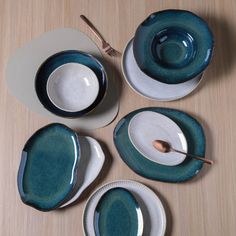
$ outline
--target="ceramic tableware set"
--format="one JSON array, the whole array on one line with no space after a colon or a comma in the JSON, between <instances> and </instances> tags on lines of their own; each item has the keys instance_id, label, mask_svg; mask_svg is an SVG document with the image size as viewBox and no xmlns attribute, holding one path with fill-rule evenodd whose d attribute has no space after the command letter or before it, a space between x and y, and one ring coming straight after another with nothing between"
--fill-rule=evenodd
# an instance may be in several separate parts
<instances>
[{"instance_id":1,"label":"ceramic tableware set","mask_svg":"<svg viewBox=\"0 0 236 236\"><path fill-rule=\"evenodd\" d=\"M150 14L138 27L133 38L129 41L123 52L121 65L124 77L127 82L136 92L149 99L160 101L169 101L179 99L187 95L195 89L203 78L203 74L211 60L213 48L213 36L205 21L191 12L182 10L166 10ZM76 201L80 195L96 178L102 169L105 157L101 147L97 141L90 137L81 136L67 126L59 123L54 123L40 129L33 134L26 143L23 149L18 174L18 188L22 201L26 204L42 211L48 211L64 207ZM203 128L196 119L184 112L174 109L154 107L147 107L130 112L117 123L113 135L114 143L121 158L134 172L148 179L174 183L186 181L197 175L205 162L190 157L181 153L187 153L204 158L206 142ZM84 118L96 109L106 96L109 80L105 69L99 60L86 52L72 49L56 52L41 63L36 72L34 80L37 98L45 109L57 116L68 119L79 118ZM83 214L83 220L84 234L90 236L137 236L142 235L159 236L165 234L166 222L165 212L161 202L154 192L143 184L130 180L118 180L106 184L97 189L88 199ZM167 142L180 152L159 152L151 143L156 140L161 140Z\"/></svg>"},{"instance_id":2,"label":"ceramic tableware set","mask_svg":"<svg viewBox=\"0 0 236 236\"><path fill-rule=\"evenodd\" d=\"M59 116L66 117L79 117L89 113L103 100L107 87L107 76L104 68L100 62L92 56L83 52L78 51L68 50L53 55L44 62L39 69L36 75L35 82L35 90L40 101L47 110Z\"/></svg>"},{"instance_id":3,"label":"ceramic tableware set","mask_svg":"<svg viewBox=\"0 0 236 236\"><path fill-rule=\"evenodd\" d=\"M122 68L124 76L128 84L138 93L150 99L161 101L168 101L180 99L193 91L199 84L203 77L203 73L210 61L212 55L213 45L213 36L206 23L201 18L190 12L177 10L167 10L151 14L144 22L139 25L133 38L128 43L124 51L122 61Z\"/></svg>"},{"instance_id":4,"label":"ceramic tableware set","mask_svg":"<svg viewBox=\"0 0 236 236\"><path fill-rule=\"evenodd\" d=\"M90 137L78 136L78 134L66 126L62 124L53 123L40 129L34 133L26 143L21 154L21 161L18 173L18 187L21 198L24 203L42 211L49 211L60 207L64 207L76 201L80 195L96 178L100 172L104 163L105 157L101 147L97 141Z\"/></svg>"}]
</instances>

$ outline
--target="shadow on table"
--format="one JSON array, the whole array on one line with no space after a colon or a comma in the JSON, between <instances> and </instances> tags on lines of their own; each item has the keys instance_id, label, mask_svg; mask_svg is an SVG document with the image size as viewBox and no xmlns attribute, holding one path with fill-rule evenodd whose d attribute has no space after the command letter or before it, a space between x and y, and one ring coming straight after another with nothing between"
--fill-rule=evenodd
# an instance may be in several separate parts
<instances>
[{"instance_id":1,"label":"shadow on table","mask_svg":"<svg viewBox=\"0 0 236 236\"><path fill-rule=\"evenodd\" d=\"M191 97L200 91L203 86L210 84L216 83L225 78L233 69L236 62L236 54L234 49L236 40L236 30L235 26L227 18L221 17L217 17L212 15L210 16L203 16L199 11L198 15L205 19L209 26L213 34L214 38L214 48L212 60L208 68L204 73L204 78L197 88L190 94L185 97Z\"/></svg>"},{"instance_id":2,"label":"shadow on table","mask_svg":"<svg viewBox=\"0 0 236 236\"><path fill-rule=\"evenodd\" d=\"M161 193L157 191L147 184L144 184L148 187L158 196L163 205L166 215L166 229L165 236L171 236L172 234L173 224L174 226L173 218L170 208L167 201L162 194L159 194ZM146 236L148 235L143 235Z\"/></svg>"},{"instance_id":3,"label":"shadow on table","mask_svg":"<svg viewBox=\"0 0 236 236\"><path fill-rule=\"evenodd\" d=\"M110 153L109 149L106 144L98 140L97 140L99 143L100 144L105 156L105 161L103 166L99 174L95 180L85 189L76 201L64 208L58 210L62 211L79 203L87 199L92 193L103 181L106 177L112 165L112 156ZM78 175L79 182L78 180L78 186L83 182L83 178L86 168L86 163L88 163L89 162L84 162L82 165L84 166L80 166L79 171L81 170L81 173L78 173L79 177ZM80 177L81 175L81 179L79 179ZM75 188L76 190L78 189L76 188ZM71 194L72 196L74 195L72 194Z\"/></svg>"},{"instance_id":4,"label":"shadow on table","mask_svg":"<svg viewBox=\"0 0 236 236\"><path fill-rule=\"evenodd\" d=\"M222 17L218 18L212 15L210 16L203 17L208 23L209 26L212 31L214 38L214 44L215 44L212 61L211 64L208 69L209 71L208 75L209 79L210 82L214 82L218 80L222 79L222 76L226 75L231 72L231 71L235 64L236 60L236 55L234 50L235 46L236 38L236 34L235 25L234 25L226 18Z\"/></svg>"},{"instance_id":5,"label":"shadow on table","mask_svg":"<svg viewBox=\"0 0 236 236\"><path fill-rule=\"evenodd\" d=\"M90 112L92 113L87 115L91 117L104 113L111 108L119 101L123 91L122 86L122 76L119 70L116 66L112 61L109 61L105 58L98 58L102 63L104 66L107 73L108 81L108 86L106 94L104 99L100 105L96 108L94 112Z\"/></svg>"},{"instance_id":6,"label":"shadow on table","mask_svg":"<svg viewBox=\"0 0 236 236\"><path fill-rule=\"evenodd\" d=\"M206 146L205 157L214 161L214 164L212 165L204 164L203 167L198 174L194 178L189 181L186 182L186 184L193 183L205 177L217 163L215 159L214 152L214 146L212 134L209 126L204 119L198 117L197 115L193 114L190 113L190 115L197 119L200 124L202 125L205 135L206 142Z\"/></svg>"}]
</instances>

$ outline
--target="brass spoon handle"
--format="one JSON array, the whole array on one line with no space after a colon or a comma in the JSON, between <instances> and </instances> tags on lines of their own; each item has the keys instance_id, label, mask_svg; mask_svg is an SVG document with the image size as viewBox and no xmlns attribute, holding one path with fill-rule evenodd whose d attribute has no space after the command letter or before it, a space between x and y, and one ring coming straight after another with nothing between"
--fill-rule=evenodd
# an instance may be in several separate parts
<instances>
[{"instance_id":1,"label":"brass spoon handle","mask_svg":"<svg viewBox=\"0 0 236 236\"><path fill-rule=\"evenodd\" d=\"M202 157L196 156L192 154L190 154L177 150L173 148L171 148L172 151L183 154L192 158L203 161L204 162L211 165L211 164L215 163L213 161Z\"/></svg>"},{"instance_id":2,"label":"brass spoon handle","mask_svg":"<svg viewBox=\"0 0 236 236\"><path fill-rule=\"evenodd\" d=\"M106 42L102 35L101 35L95 27L89 20L86 16L82 15L80 15L80 18L88 25L90 29L95 35L102 43L105 42Z\"/></svg>"}]
</instances>

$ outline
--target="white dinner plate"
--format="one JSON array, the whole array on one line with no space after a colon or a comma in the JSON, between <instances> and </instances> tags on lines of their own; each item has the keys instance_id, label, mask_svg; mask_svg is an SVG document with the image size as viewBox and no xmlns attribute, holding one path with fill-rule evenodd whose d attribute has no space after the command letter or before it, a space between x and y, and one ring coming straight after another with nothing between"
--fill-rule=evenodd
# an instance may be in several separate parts
<instances>
[{"instance_id":1,"label":"white dinner plate","mask_svg":"<svg viewBox=\"0 0 236 236\"><path fill-rule=\"evenodd\" d=\"M152 144L154 140L162 140L167 142L174 148L183 152L187 152L187 142L184 134L176 123L166 116L156 112L148 111L144 111L135 115L130 121L128 128L128 132L129 138L135 148L144 156L154 162L165 165L172 166L177 165L184 161L186 157L185 155L175 152L163 153L154 148Z\"/></svg>"},{"instance_id":2,"label":"white dinner plate","mask_svg":"<svg viewBox=\"0 0 236 236\"><path fill-rule=\"evenodd\" d=\"M199 84L202 79L202 74L186 82L177 84L166 84L158 81L148 76L143 72L141 71L136 62L133 53L133 39L131 39L124 50L122 58L122 71L125 78L127 82L134 91L147 98L159 101L171 101L179 99L187 95L193 91Z\"/></svg>"},{"instance_id":3,"label":"white dinner plate","mask_svg":"<svg viewBox=\"0 0 236 236\"><path fill-rule=\"evenodd\" d=\"M76 185L78 186L77 191L72 198L61 206L60 208L66 207L67 205L71 204L77 200L80 196L83 191L96 179L100 172L103 166L105 160L105 156L101 147L99 143L94 139L90 137L84 136L80 136L78 137L81 147L81 161L79 162L78 173L78 182Z\"/></svg>"},{"instance_id":4,"label":"white dinner plate","mask_svg":"<svg viewBox=\"0 0 236 236\"><path fill-rule=\"evenodd\" d=\"M138 182L129 180L118 180L104 185L98 189L91 195L86 204L83 214L83 223L84 235L89 236L95 236L94 225L93 226L94 218L94 213L97 205L100 199L104 193L113 188L121 187L126 189L130 191L138 202L141 208L144 220L144 228L143 235L156 236L164 236L166 228L166 217L164 208L160 200L154 192L150 189L144 185Z\"/></svg>"}]
</instances>

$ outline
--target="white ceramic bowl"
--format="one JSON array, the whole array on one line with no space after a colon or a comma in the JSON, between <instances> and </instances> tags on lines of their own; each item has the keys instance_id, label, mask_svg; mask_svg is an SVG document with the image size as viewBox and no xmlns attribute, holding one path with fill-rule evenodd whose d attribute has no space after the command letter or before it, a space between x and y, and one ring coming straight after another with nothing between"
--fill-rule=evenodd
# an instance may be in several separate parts
<instances>
[{"instance_id":1,"label":"white ceramic bowl","mask_svg":"<svg viewBox=\"0 0 236 236\"><path fill-rule=\"evenodd\" d=\"M49 98L54 105L60 109L64 111L71 112L77 112L85 109L93 103L97 97L99 92L99 83L97 77L93 71L88 67L84 65L77 63L66 63L59 67L54 70L50 75L47 82L47 93Z\"/></svg>"}]
</instances>

